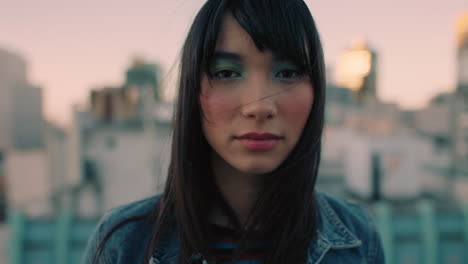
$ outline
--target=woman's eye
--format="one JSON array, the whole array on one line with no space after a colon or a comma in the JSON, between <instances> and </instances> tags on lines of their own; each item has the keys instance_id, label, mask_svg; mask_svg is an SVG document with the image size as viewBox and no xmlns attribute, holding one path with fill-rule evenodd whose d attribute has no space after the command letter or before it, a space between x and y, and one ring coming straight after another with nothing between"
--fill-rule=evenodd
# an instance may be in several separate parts
<instances>
[{"instance_id":1,"label":"woman's eye","mask_svg":"<svg viewBox=\"0 0 468 264\"><path fill-rule=\"evenodd\" d=\"M276 74L276 77L283 79L292 79L299 78L303 76L304 75L296 70L290 69L286 69L281 71Z\"/></svg>"},{"instance_id":2,"label":"woman's eye","mask_svg":"<svg viewBox=\"0 0 468 264\"><path fill-rule=\"evenodd\" d=\"M230 70L223 69L225 70L220 70L213 73L212 76L217 79L226 79L237 78L241 76L240 73Z\"/></svg>"}]
</instances>

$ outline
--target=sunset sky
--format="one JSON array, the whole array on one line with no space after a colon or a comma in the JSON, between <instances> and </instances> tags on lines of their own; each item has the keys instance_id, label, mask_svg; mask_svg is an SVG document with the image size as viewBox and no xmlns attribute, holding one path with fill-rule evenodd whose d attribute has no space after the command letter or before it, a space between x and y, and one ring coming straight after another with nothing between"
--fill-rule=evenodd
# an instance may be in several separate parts
<instances>
[{"instance_id":1,"label":"sunset sky","mask_svg":"<svg viewBox=\"0 0 468 264\"><path fill-rule=\"evenodd\" d=\"M125 69L130 65L133 56L139 55L162 65L165 75L175 62L189 26L196 13L205 1L199 0L98 0L82 0L78 1L62 0L0 0L0 47L17 53L26 58L29 66L29 78L31 83L44 88L45 110L46 118L64 123L69 118L72 104L85 101L89 90L94 87L104 85L118 85L123 81ZM378 53L378 94L383 101L399 103L402 107L414 109L421 107L437 92L454 90L456 60L455 19L468 10L468 2L464 0L315 0L306 0L320 31L328 66L333 66L340 51L348 47L353 39L364 38Z\"/></svg>"}]
</instances>

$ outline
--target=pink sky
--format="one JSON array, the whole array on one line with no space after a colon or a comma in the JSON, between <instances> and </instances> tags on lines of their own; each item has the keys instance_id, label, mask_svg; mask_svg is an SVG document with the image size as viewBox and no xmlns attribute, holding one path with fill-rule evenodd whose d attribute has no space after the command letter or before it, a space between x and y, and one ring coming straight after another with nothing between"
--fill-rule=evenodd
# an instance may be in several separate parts
<instances>
[{"instance_id":1,"label":"pink sky","mask_svg":"<svg viewBox=\"0 0 468 264\"><path fill-rule=\"evenodd\" d=\"M26 58L29 64L29 78L32 83L43 88L45 96L45 113L48 118L62 123L69 119L72 103L85 102L89 89L102 85L117 85L123 81L125 70L134 55L140 55L161 64L165 72L174 64L189 26L196 13L205 1L197 0L125 0L74 1L54 0L28 1L24 0L0 0L0 47L19 53ZM437 92L454 90L455 80L455 21L468 7L466 0L391 0L386 1L366 0L306 0L321 33L327 64L332 66L341 50L347 47L353 38L364 37L379 54L378 75L378 94L384 101L395 102L406 108L420 108Z\"/></svg>"}]
</instances>

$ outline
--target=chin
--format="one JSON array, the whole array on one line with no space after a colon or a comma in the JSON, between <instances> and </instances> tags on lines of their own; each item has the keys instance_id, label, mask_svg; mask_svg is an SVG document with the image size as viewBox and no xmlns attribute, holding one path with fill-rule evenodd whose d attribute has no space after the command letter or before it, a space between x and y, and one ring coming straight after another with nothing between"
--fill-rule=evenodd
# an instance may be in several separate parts
<instances>
[{"instance_id":1,"label":"chin","mask_svg":"<svg viewBox=\"0 0 468 264\"><path fill-rule=\"evenodd\" d=\"M258 164L245 165L244 163L243 166L236 166L238 170L242 171L242 172L250 174L264 174L269 173L276 169L279 166L271 166L271 164L267 165L262 165L257 163Z\"/></svg>"}]
</instances>

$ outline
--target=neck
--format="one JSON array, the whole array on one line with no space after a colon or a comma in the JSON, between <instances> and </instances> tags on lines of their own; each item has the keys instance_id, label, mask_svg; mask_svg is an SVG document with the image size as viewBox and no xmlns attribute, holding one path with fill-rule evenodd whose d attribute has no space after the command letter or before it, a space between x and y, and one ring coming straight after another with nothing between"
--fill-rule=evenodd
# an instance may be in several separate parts
<instances>
[{"instance_id":1,"label":"neck","mask_svg":"<svg viewBox=\"0 0 468 264\"><path fill-rule=\"evenodd\" d=\"M246 224L246 221L258 196L260 189L260 177L259 175L244 173L234 168L215 153L212 156L212 166L216 183L221 193L226 201L234 211L241 224ZM216 224L227 225L229 222L227 218L218 207L214 206L211 217Z\"/></svg>"}]
</instances>

